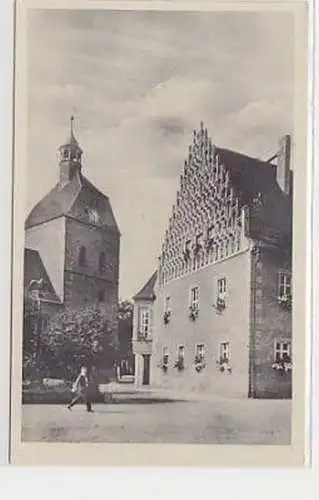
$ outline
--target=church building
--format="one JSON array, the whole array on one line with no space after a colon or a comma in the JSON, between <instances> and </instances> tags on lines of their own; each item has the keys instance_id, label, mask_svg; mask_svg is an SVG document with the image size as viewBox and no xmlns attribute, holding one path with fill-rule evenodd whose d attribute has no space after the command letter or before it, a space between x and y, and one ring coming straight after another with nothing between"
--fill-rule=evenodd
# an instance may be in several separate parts
<instances>
[{"instance_id":1,"label":"church building","mask_svg":"<svg viewBox=\"0 0 319 500\"><path fill-rule=\"evenodd\" d=\"M292 342L292 201L291 138L287 134L280 142L279 150L271 159L264 161L215 146L202 123L200 129L195 131L180 178L180 185L164 237L156 271L134 298L133 350L135 357L135 381L137 386L145 385L184 393L201 392L224 398L291 398L293 361Z\"/></svg>"},{"instance_id":2,"label":"church building","mask_svg":"<svg viewBox=\"0 0 319 500\"><path fill-rule=\"evenodd\" d=\"M99 305L103 307L112 330L117 332L117 320L120 232L108 197L97 189L83 174L82 159L83 152L75 137L73 127L73 116L71 118L69 139L59 148L59 180L51 190L30 212L25 223L24 293L25 297L36 292L36 283L41 283L40 294L41 316L45 322L58 311L64 308L78 308L85 305Z\"/></svg>"}]
</instances>

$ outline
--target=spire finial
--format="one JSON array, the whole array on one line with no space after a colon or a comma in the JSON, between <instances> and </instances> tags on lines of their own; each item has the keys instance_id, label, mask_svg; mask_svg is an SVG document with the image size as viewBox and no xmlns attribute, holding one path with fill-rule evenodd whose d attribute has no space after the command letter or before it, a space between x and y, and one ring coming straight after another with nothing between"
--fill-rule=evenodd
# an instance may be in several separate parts
<instances>
[{"instance_id":1,"label":"spire finial","mask_svg":"<svg viewBox=\"0 0 319 500\"><path fill-rule=\"evenodd\" d=\"M74 115L71 115L70 118L70 135L73 136L74 134Z\"/></svg>"}]
</instances>

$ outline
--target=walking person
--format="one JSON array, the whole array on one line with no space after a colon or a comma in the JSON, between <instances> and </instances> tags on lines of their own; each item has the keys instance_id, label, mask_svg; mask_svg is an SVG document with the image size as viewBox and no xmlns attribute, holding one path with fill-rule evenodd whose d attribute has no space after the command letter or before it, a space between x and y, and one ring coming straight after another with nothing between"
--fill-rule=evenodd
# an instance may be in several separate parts
<instances>
[{"instance_id":1,"label":"walking person","mask_svg":"<svg viewBox=\"0 0 319 500\"><path fill-rule=\"evenodd\" d=\"M67 407L70 411L75 404L77 404L81 399L86 405L87 412L93 412L92 407L91 397L90 390L90 382L87 367L82 366L80 372L75 381L72 388L72 392L76 394L75 395Z\"/></svg>"}]
</instances>

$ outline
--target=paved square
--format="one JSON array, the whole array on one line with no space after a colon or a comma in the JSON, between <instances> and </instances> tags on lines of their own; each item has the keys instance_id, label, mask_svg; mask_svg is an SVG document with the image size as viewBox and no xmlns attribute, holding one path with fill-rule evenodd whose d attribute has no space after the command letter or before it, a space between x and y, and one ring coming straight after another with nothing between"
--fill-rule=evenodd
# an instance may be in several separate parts
<instances>
[{"instance_id":1,"label":"paved square","mask_svg":"<svg viewBox=\"0 0 319 500\"><path fill-rule=\"evenodd\" d=\"M247 400L233 401L202 402L186 401L159 402L151 404L135 403L100 404L95 406L92 414L86 413L83 405L76 406L71 413L62 405L24 405L22 415L22 441L70 442L121 442L160 443L197 443L220 444L275 444L286 445L290 444L291 414L291 400Z\"/></svg>"}]
</instances>

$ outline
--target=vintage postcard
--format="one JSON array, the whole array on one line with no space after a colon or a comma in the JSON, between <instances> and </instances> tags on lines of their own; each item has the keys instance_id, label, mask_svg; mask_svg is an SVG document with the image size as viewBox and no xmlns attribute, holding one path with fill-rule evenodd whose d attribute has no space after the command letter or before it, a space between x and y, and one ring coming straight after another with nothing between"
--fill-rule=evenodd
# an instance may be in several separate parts
<instances>
[{"instance_id":1,"label":"vintage postcard","mask_svg":"<svg viewBox=\"0 0 319 500\"><path fill-rule=\"evenodd\" d=\"M216 466L303 466L306 461L306 428L307 294L307 232L309 225L309 160L307 156L307 104L308 14L306 2L66 2L19 2L16 13L14 216L12 336L11 462L22 464L179 465Z\"/></svg>"}]
</instances>

